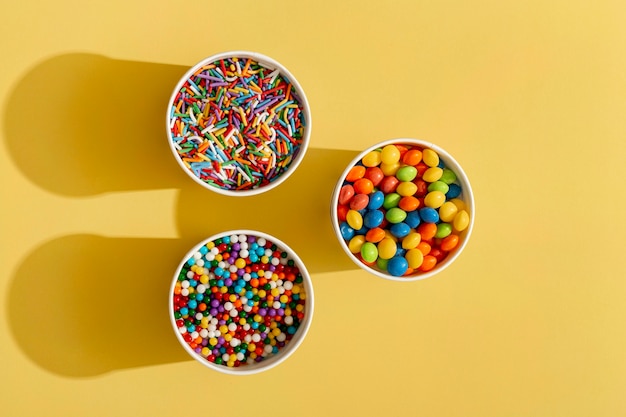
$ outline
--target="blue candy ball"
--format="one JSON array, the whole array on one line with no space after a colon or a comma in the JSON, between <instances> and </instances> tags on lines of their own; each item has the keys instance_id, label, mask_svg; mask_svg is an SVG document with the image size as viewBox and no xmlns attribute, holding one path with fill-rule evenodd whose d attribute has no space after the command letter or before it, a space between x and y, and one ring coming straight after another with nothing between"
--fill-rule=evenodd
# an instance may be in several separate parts
<instances>
[{"instance_id":1,"label":"blue candy ball","mask_svg":"<svg viewBox=\"0 0 626 417\"><path fill-rule=\"evenodd\" d=\"M382 223L384 219L384 213L380 210L375 209L373 210L368 210L363 217L363 225L368 228L373 228L377 227Z\"/></svg>"},{"instance_id":2,"label":"blue candy ball","mask_svg":"<svg viewBox=\"0 0 626 417\"><path fill-rule=\"evenodd\" d=\"M419 215L424 222L431 223L437 223L439 220L439 215L436 209L429 207L424 207L419 210Z\"/></svg>"},{"instance_id":3,"label":"blue candy ball","mask_svg":"<svg viewBox=\"0 0 626 417\"><path fill-rule=\"evenodd\" d=\"M349 240L353 238L355 234L355 230L351 227L349 226L347 222L342 222L340 225L340 232L344 240Z\"/></svg>"},{"instance_id":4,"label":"blue candy ball","mask_svg":"<svg viewBox=\"0 0 626 417\"><path fill-rule=\"evenodd\" d=\"M372 194L371 194L369 198L369 202L367 208L371 210L375 210L381 208L384 202L384 195L382 191L377 191Z\"/></svg>"},{"instance_id":5,"label":"blue candy ball","mask_svg":"<svg viewBox=\"0 0 626 417\"><path fill-rule=\"evenodd\" d=\"M410 233L411 229L411 228L408 224L404 222L399 222L401 223L397 223L393 224L390 228L390 231L392 235L398 238L402 238L406 236Z\"/></svg>"},{"instance_id":6,"label":"blue candy ball","mask_svg":"<svg viewBox=\"0 0 626 417\"><path fill-rule=\"evenodd\" d=\"M449 185L449 189L447 193L446 194L446 199L451 199L456 198L460 195L462 190L460 186L454 183Z\"/></svg>"},{"instance_id":7,"label":"blue candy ball","mask_svg":"<svg viewBox=\"0 0 626 417\"><path fill-rule=\"evenodd\" d=\"M411 212L407 212L407 216L404 221L410 228L417 228L417 227L421 222L420 216L418 211L409 211Z\"/></svg>"},{"instance_id":8,"label":"blue candy ball","mask_svg":"<svg viewBox=\"0 0 626 417\"><path fill-rule=\"evenodd\" d=\"M408 267L408 262L404 257L400 256L395 256L389 260L387 264L387 271L393 276L401 276L407 271Z\"/></svg>"}]
</instances>

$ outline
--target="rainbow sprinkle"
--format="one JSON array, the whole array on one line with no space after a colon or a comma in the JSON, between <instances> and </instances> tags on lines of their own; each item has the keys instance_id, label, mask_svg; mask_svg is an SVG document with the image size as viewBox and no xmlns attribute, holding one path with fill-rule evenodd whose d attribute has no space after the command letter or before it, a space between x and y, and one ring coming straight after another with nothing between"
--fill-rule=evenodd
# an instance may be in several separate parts
<instances>
[{"instance_id":1,"label":"rainbow sprinkle","mask_svg":"<svg viewBox=\"0 0 626 417\"><path fill-rule=\"evenodd\" d=\"M174 148L186 168L202 181L212 186L227 190L247 190L262 187L278 179L288 168L301 149L306 123L302 101L292 83L278 70L249 58L232 57L218 60L202 66L187 79L177 93L170 109L169 127Z\"/></svg>"}]
</instances>

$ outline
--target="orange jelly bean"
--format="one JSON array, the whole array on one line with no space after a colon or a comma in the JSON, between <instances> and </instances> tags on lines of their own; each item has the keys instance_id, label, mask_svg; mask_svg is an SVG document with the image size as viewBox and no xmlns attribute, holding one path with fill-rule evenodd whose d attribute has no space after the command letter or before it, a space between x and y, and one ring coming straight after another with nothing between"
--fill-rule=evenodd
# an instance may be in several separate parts
<instances>
[{"instance_id":1,"label":"orange jelly bean","mask_svg":"<svg viewBox=\"0 0 626 417\"><path fill-rule=\"evenodd\" d=\"M417 227L417 232L422 236L422 240L428 240L433 238L437 232L437 225L433 223L422 223Z\"/></svg>"},{"instance_id":2,"label":"orange jelly bean","mask_svg":"<svg viewBox=\"0 0 626 417\"><path fill-rule=\"evenodd\" d=\"M440 247L443 251L450 251L456 247L458 245L459 239L458 235L452 234L451 234L443 239L442 239Z\"/></svg>"},{"instance_id":3,"label":"orange jelly bean","mask_svg":"<svg viewBox=\"0 0 626 417\"><path fill-rule=\"evenodd\" d=\"M398 204L398 207L407 212L416 210L420 205L420 201L416 197L412 196L406 196L401 198Z\"/></svg>"},{"instance_id":4,"label":"orange jelly bean","mask_svg":"<svg viewBox=\"0 0 626 417\"><path fill-rule=\"evenodd\" d=\"M429 254L431 250L431 245L428 243L424 241L422 241L417 245L416 249L417 249L425 256Z\"/></svg>"},{"instance_id":5,"label":"orange jelly bean","mask_svg":"<svg viewBox=\"0 0 626 417\"><path fill-rule=\"evenodd\" d=\"M368 194L372 192L373 190L374 185L373 185L372 181L366 178L362 178L354 182L353 186L355 193L360 194Z\"/></svg>"},{"instance_id":6,"label":"orange jelly bean","mask_svg":"<svg viewBox=\"0 0 626 417\"><path fill-rule=\"evenodd\" d=\"M377 243L384 239L386 235L385 230L379 227L369 229L365 237L367 241L375 243Z\"/></svg>"},{"instance_id":7,"label":"orange jelly bean","mask_svg":"<svg viewBox=\"0 0 626 417\"><path fill-rule=\"evenodd\" d=\"M421 162L422 158L422 154L421 150L414 149L407 151L402 157L402 161L403 163L408 165L415 166Z\"/></svg>"},{"instance_id":8,"label":"orange jelly bean","mask_svg":"<svg viewBox=\"0 0 626 417\"><path fill-rule=\"evenodd\" d=\"M356 165L351 168L346 177L346 180L351 182L355 182L355 181L364 177L366 170L365 166L360 165Z\"/></svg>"},{"instance_id":9,"label":"orange jelly bean","mask_svg":"<svg viewBox=\"0 0 626 417\"><path fill-rule=\"evenodd\" d=\"M437 259L433 256L430 255L426 255L421 265L418 269L423 272L426 272L431 270L435 267L437 263Z\"/></svg>"}]
</instances>

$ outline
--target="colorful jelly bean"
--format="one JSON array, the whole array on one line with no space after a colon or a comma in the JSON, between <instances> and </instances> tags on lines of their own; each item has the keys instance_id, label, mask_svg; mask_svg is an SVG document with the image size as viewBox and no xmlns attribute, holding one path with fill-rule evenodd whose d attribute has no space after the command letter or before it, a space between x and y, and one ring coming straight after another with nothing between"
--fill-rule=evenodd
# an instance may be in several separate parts
<instances>
[{"instance_id":1,"label":"colorful jelly bean","mask_svg":"<svg viewBox=\"0 0 626 417\"><path fill-rule=\"evenodd\" d=\"M407 144L391 144L369 152L355 165L350 168L339 192L337 210L341 235L357 258L369 266L396 277L419 274L432 270L457 248L471 222L470 214L463 199L463 192L456 173L450 169L433 149Z\"/></svg>"},{"instance_id":2,"label":"colorful jelly bean","mask_svg":"<svg viewBox=\"0 0 626 417\"><path fill-rule=\"evenodd\" d=\"M210 362L227 367L238 367L260 362L277 354L290 342L305 317L307 296L303 282L303 275L289 254L272 242L262 237L246 235L234 235L220 237L201 246L184 264L179 272L172 297L173 312L179 334L193 351Z\"/></svg>"},{"instance_id":3,"label":"colorful jelly bean","mask_svg":"<svg viewBox=\"0 0 626 417\"><path fill-rule=\"evenodd\" d=\"M187 79L175 96L170 110L169 129L173 146L185 167L202 181L214 187L226 190L244 190L262 187L274 181L290 168L292 161L300 154L307 122L301 97L294 85L277 69L272 69L252 59L232 57L215 61L202 66Z\"/></svg>"},{"instance_id":4,"label":"colorful jelly bean","mask_svg":"<svg viewBox=\"0 0 626 417\"><path fill-rule=\"evenodd\" d=\"M367 262L375 262L378 257L378 251L377 247L374 243L370 242L366 242L361 246L361 250L360 252L363 260Z\"/></svg>"}]
</instances>

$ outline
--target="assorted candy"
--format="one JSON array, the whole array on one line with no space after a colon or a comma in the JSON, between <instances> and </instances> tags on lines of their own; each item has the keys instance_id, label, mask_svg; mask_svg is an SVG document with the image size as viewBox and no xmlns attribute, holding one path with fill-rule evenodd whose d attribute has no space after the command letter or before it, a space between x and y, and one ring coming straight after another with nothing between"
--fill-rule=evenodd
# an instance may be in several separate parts
<instances>
[{"instance_id":1,"label":"assorted candy","mask_svg":"<svg viewBox=\"0 0 626 417\"><path fill-rule=\"evenodd\" d=\"M435 150L409 144L391 144L367 153L357 164L349 169L338 195L337 212L339 230L351 253L363 263L382 272L396 277L413 275L432 270L459 246L461 233L469 227L470 215L461 197L462 190L455 173L445 165Z\"/></svg>"},{"instance_id":2,"label":"assorted candy","mask_svg":"<svg viewBox=\"0 0 626 417\"><path fill-rule=\"evenodd\" d=\"M214 187L226 190L246 190L262 187L276 180L290 165L300 152L307 122L302 101L292 83L278 70L249 58L232 57L216 61L202 66L187 79L177 93L171 106L169 127L173 145L186 168L202 181Z\"/></svg>"},{"instance_id":3,"label":"assorted candy","mask_svg":"<svg viewBox=\"0 0 626 417\"><path fill-rule=\"evenodd\" d=\"M183 264L174 287L173 300L174 315L179 333L192 350L214 364L230 367L237 367L262 361L280 352L289 342L297 331L306 314L306 294L301 271L287 252L265 238L242 234L221 237L203 245Z\"/></svg>"}]
</instances>

